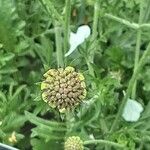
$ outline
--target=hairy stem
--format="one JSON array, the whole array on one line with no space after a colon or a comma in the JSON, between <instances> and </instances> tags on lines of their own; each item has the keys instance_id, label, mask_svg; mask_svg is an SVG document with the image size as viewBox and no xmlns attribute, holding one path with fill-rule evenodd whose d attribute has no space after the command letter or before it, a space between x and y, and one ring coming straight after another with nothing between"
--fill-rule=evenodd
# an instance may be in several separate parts
<instances>
[{"instance_id":1,"label":"hairy stem","mask_svg":"<svg viewBox=\"0 0 150 150\"><path fill-rule=\"evenodd\" d=\"M67 129L66 136L68 136L72 131L72 127L74 122L73 121L74 119L72 113L67 111L65 115L66 115L66 123Z\"/></svg>"},{"instance_id":2,"label":"hairy stem","mask_svg":"<svg viewBox=\"0 0 150 150\"><path fill-rule=\"evenodd\" d=\"M134 68L134 73L136 68L137 67L139 60L140 52L141 38L141 34L142 32L140 28L137 30L137 35L136 46L135 53ZM142 24L143 18L144 17L143 4L144 4L142 0L140 4L140 9L139 22L138 22L140 26ZM136 91L137 85L137 81L136 79L132 90L132 96L131 94L132 99L135 99L136 97Z\"/></svg>"},{"instance_id":3,"label":"hairy stem","mask_svg":"<svg viewBox=\"0 0 150 150\"><path fill-rule=\"evenodd\" d=\"M70 26L70 21L71 7L71 0L66 0L65 11L65 16L64 31L64 55L68 49L69 46L68 45L69 38Z\"/></svg>"},{"instance_id":4,"label":"hairy stem","mask_svg":"<svg viewBox=\"0 0 150 150\"><path fill-rule=\"evenodd\" d=\"M149 28L150 28L150 23L144 23L140 25L136 23L128 21L128 20L118 17L108 13L107 13L103 16L109 19L113 20L125 25L130 28L137 30L140 28L142 29Z\"/></svg>"},{"instance_id":5,"label":"hairy stem","mask_svg":"<svg viewBox=\"0 0 150 150\"><path fill-rule=\"evenodd\" d=\"M97 37L98 33L98 26L99 14L100 4L100 0L96 0L94 8L94 17L93 26L93 30L91 39L93 40ZM94 77L95 77L95 75L93 67L91 64L93 63L94 59L94 53L91 53L93 54L89 56L89 59L86 59L87 67L88 65L89 74ZM100 120L100 124L104 126L101 126L104 128L101 128L105 131L103 132L107 132L108 130L105 120L102 118ZM96 87L96 85L93 81L91 85L92 87L92 89L95 89Z\"/></svg>"},{"instance_id":6,"label":"hairy stem","mask_svg":"<svg viewBox=\"0 0 150 150\"><path fill-rule=\"evenodd\" d=\"M132 91L132 89L139 73L142 67L143 67L147 60L148 55L150 55L150 43L149 43L147 48L146 51L145 50L136 68L135 69L135 70L129 82L128 88L127 89L126 94L123 99L120 107L119 108L118 112L114 121L110 130L111 134L116 128L117 126L118 128L118 123L120 119L120 115L121 116L125 105L128 99L129 98Z\"/></svg>"},{"instance_id":7,"label":"hairy stem","mask_svg":"<svg viewBox=\"0 0 150 150\"><path fill-rule=\"evenodd\" d=\"M56 51L57 65L58 69L60 67L64 67L64 60L63 62L64 58L64 57L62 49L62 37L61 33L62 33L60 28L56 26L55 29L55 33L56 47Z\"/></svg>"},{"instance_id":8,"label":"hairy stem","mask_svg":"<svg viewBox=\"0 0 150 150\"><path fill-rule=\"evenodd\" d=\"M61 25L63 23L63 19L62 18L55 8L53 4L50 0L39 0L43 6L49 14L50 16L54 17L55 21L57 19Z\"/></svg>"},{"instance_id":9,"label":"hairy stem","mask_svg":"<svg viewBox=\"0 0 150 150\"><path fill-rule=\"evenodd\" d=\"M124 149L125 147L125 146L117 143L105 140L87 140L89 141L85 141L84 144L84 145L95 144L100 144L109 145L119 148Z\"/></svg>"},{"instance_id":10,"label":"hairy stem","mask_svg":"<svg viewBox=\"0 0 150 150\"><path fill-rule=\"evenodd\" d=\"M93 25L92 30L93 28L92 37L94 40L97 35L98 31L98 26L99 14L100 4L100 0L96 0L94 7L94 18Z\"/></svg>"},{"instance_id":11,"label":"hairy stem","mask_svg":"<svg viewBox=\"0 0 150 150\"><path fill-rule=\"evenodd\" d=\"M94 8L94 15L93 26L93 30L91 38L93 40L96 38L98 31L97 32L98 26L99 12L100 4L100 0L96 0ZM91 64L93 63L94 59L94 51L87 59L86 57L86 62L88 67L89 73L90 75L94 77L95 75L94 70ZM95 83L92 83L92 87L94 90L96 86Z\"/></svg>"}]
</instances>

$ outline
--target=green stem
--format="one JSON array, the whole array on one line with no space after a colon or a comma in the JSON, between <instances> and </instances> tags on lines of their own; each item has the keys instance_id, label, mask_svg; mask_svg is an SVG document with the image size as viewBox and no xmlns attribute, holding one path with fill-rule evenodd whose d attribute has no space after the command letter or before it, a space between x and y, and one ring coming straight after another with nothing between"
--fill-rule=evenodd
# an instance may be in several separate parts
<instances>
[{"instance_id":1,"label":"green stem","mask_svg":"<svg viewBox=\"0 0 150 150\"><path fill-rule=\"evenodd\" d=\"M72 113L67 111L66 114L66 123L67 129L66 136L70 134L72 131L73 121L73 117Z\"/></svg>"},{"instance_id":2,"label":"green stem","mask_svg":"<svg viewBox=\"0 0 150 150\"><path fill-rule=\"evenodd\" d=\"M100 4L100 0L96 0L94 8L94 17L93 26L93 30L91 39L93 40L97 37L98 33L98 26L99 14ZM89 57L89 59L86 58L86 62L88 67L89 73L91 76L95 77L94 69L93 68L91 64L93 63L94 59L94 49L93 52ZM101 124L103 128L101 129L104 130L105 134L108 130L108 128L107 128L105 120L102 118L100 120L100 124ZM96 84L93 82L91 83L92 89L96 89Z\"/></svg>"},{"instance_id":3,"label":"green stem","mask_svg":"<svg viewBox=\"0 0 150 150\"><path fill-rule=\"evenodd\" d=\"M143 20L147 22L149 18L150 12L150 0L147 2L147 7L145 11L144 18Z\"/></svg>"},{"instance_id":4,"label":"green stem","mask_svg":"<svg viewBox=\"0 0 150 150\"><path fill-rule=\"evenodd\" d=\"M108 13L107 13L103 16L109 19L113 20L125 25L130 28L137 30L140 28L141 29L150 28L150 23L144 23L140 25L136 23L128 21L128 20L118 17Z\"/></svg>"},{"instance_id":5,"label":"green stem","mask_svg":"<svg viewBox=\"0 0 150 150\"><path fill-rule=\"evenodd\" d=\"M94 18L93 25L92 29L93 29L92 35L92 39L95 39L96 35L97 37L98 31L98 24L99 16L100 4L100 0L96 0L94 7Z\"/></svg>"},{"instance_id":6,"label":"green stem","mask_svg":"<svg viewBox=\"0 0 150 150\"><path fill-rule=\"evenodd\" d=\"M139 27L139 25L135 23L132 23L127 20L120 18L111 14L106 13L104 16L105 17L112 20L116 21L122 24L124 24L129 27L133 29L138 29Z\"/></svg>"},{"instance_id":7,"label":"green stem","mask_svg":"<svg viewBox=\"0 0 150 150\"><path fill-rule=\"evenodd\" d=\"M98 26L99 14L100 4L100 0L96 0L94 7L94 14L93 27L92 26L93 31L91 37L92 42L97 36L98 34ZM94 59L94 49L92 54L91 52L91 55L89 57L90 63L93 63ZM94 75L94 70L93 73Z\"/></svg>"},{"instance_id":8,"label":"green stem","mask_svg":"<svg viewBox=\"0 0 150 150\"><path fill-rule=\"evenodd\" d=\"M102 117L101 116L100 121L101 128L104 134L105 134L109 131L108 130L104 117Z\"/></svg>"},{"instance_id":9,"label":"green stem","mask_svg":"<svg viewBox=\"0 0 150 150\"><path fill-rule=\"evenodd\" d=\"M136 150L143 150L143 143L142 141L138 149Z\"/></svg>"},{"instance_id":10,"label":"green stem","mask_svg":"<svg viewBox=\"0 0 150 150\"><path fill-rule=\"evenodd\" d=\"M135 53L134 67L134 72L138 64L140 53L141 38L141 29L138 29L137 34L137 39ZM132 93L131 97L133 98L131 99L135 99L136 98L136 94L137 80L135 80L135 82L133 86Z\"/></svg>"},{"instance_id":11,"label":"green stem","mask_svg":"<svg viewBox=\"0 0 150 150\"><path fill-rule=\"evenodd\" d=\"M139 60L140 52L141 38L141 34L142 32L140 28L139 28L137 32L137 37L136 46L135 53L134 68L134 73L135 71L135 70L138 64ZM144 15L143 6L143 1L141 1L140 6L140 11L139 22L138 22L140 26L142 23ZM132 90L132 96L131 94L132 99L135 99L136 97L136 93L137 81L136 79Z\"/></svg>"},{"instance_id":12,"label":"green stem","mask_svg":"<svg viewBox=\"0 0 150 150\"><path fill-rule=\"evenodd\" d=\"M143 27L143 29L148 28L150 28L150 23L144 23L142 24L138 27L142 29Z\"/></svg>"},{"instance_id":13,"label":"green stem","mask_svg":"<svg viewBox=\"0 0 150 150\"><path fill-rule=\"evenodd\" d=\"M147 58L150 53L150 43L149 43L147 48L146 51L145 50L136 68L135 69L135 70L129 82L128 88L127 89L126 94L123 99L120 107L119 108L118 112L114 121L110 130L111 134L116 128L117 126L118 128L118 124L120 117L121 116L125 105L127 101L130 96L133 86L135 82L142 67L143 67L147 60Z\"/></svg>"},{"instance_id":14,"label":"green stem","mask_svg":"<svg viewBox=\"0 0 150 150\"><path fill-rule=\"evenodd\" d=\"M88 59L86 59L87 67L88 65L89 74L94 77L95 77L94 70Z\"/></svg>"},{"instance_id":15,"label":"green stem","mask_svg":"<svg viewBox=\"0 0 150 150\"><path fill-rule=\"evenodd\" d=\"M96 38L98 31L97 32L98 26L99 13L100 5L100 0L96 0L94 7L94 15L93 26L93 30L91 38L93 40ZM93 63L94 59L94 49L92 54L91 52L91 54L87 59L86 57L86 62L88 67L89 73L91 76L95 77L94 69L93 68L91 64ZM96 86L95 83L92 83L92 87L94 90Z\"/></svg>"},{"instance_id":16,"label":"green stem","mask_svg":"<svg viewBox=\"0 0 150 150\"><path fill-rule=\"evenodd\" d=\"M68 50L68 46L69 48L68 43L69 39L70 27L70 21L71 7L71 0L66 0L65 11L65 16L64 31L64 55Z\"/></svg>"},{"instance_id":17,"label":"green stem","mask_svg":"<svg viewBox=\"0 0 150 150\"><path fill-rule=\"evenodd\" d=\"M48 13L53 17L56 17L53 19L57 20L56 19L58 20L60 24L63 24L63 19L62 18L55 8L53 3L49 0L39 0Z\"/></svg>"},{"instance_id":18,"label":"green stem","mask_svg":"<svg viewBox=\"0 0 150 150\"><path fill-rule=\"evenodd\" d=\"M84 144L84 145L95 144L99 144L110 145L115 147L124 149L125 147L125 146L117 143L105 140L87 140L89 141L85 141Z\"/></svg>"},{"instance_id":19,"label":"green stem","mask_svg":"<svg viewBox=\"0 0 150 150\"><path fill-rule=\"evenodd\" d=\"M62 34L60 27L56 26L55 29L55 33L56 47L56 51L57 65L58 69L60 67L64 67L64 60L63 62L64 57L62 49L62 37L61 32Z\"/></svg>"}]
</instances>

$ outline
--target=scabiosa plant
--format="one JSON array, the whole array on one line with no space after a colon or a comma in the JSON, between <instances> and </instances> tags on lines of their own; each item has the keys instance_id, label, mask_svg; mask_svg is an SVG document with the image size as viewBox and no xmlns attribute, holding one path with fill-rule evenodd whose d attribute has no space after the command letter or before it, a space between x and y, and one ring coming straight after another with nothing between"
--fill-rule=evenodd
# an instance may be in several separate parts
<instances>
[{"instance_id":1,"label":"scabiosa plant","mask_svg":"<svg viewBox=\"0 0 150 150\"><path fill-rule=\"evenodd\" d=\"M64 149L67 150L83 150L84 149L83 142L80 138L81 137L75 136L71 136L73 137L69 137L65 142Z\"/></svg>"},{"instance_id":2,"label":"scabiosa plant","mask_svg":"<svg viewBox=\"0 0 150 150\"><path fill-rule=\"evenodd\" d=\"M58 109L61 113L67 111L65 110L70 110L72 109L80 103L86 96L86 86L84 81L84 77L81 73L77 73L73 67L66 67L65 69L61 68L57 69L51 69L47 71L44 75L44 80L41 84L42 95L42 99L46 102L53 108L58 108Z\"/></svg>"}]
</instances>

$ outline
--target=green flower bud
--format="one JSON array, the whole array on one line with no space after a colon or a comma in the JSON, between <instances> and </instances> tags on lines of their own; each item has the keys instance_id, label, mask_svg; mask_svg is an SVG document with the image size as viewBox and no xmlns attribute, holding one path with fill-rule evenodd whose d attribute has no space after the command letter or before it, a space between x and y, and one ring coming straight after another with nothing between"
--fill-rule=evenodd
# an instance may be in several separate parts
<instances>
[{"instance_id":1,"label":"green flower bud","mask_svg":"<svg viewBox=\"0 0 150 150\"><path fill-rule=\"evenodd\" d=\"M86 86L84 80L84 76L80 73L75 72L75 69L72 67L68 67L64 69L62 68L57 69L59 70L53 69L51 69L47 71L44 75L44 81L41 83L42 99L49 104L52 108L56 108L61 112L65 112L66 110L70 110L77 106L86 96Z\"/></svg>"},{"instance_id":2,"label":"green flower bud","mask_svg":"<svg viewBox=\"0 0 150 150\"><path fill-rule=\"evenodd\" d=\"M79 138L81 137L75 136L71 136L73 137L69 137L66 141L64 145L64 149L67 150L83 150L84 149L83 145L83 141Z\"/></svg>"}]
</instances>

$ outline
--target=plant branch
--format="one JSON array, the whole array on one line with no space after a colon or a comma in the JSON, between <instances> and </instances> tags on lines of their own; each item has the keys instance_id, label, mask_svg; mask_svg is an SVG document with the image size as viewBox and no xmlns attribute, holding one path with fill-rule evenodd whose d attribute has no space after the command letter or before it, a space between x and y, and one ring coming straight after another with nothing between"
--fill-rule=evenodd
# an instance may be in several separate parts
<instances>
[{"instance_id":1,"label":"plant branch","mask_svg":"<svg viewBox=\"0 0 150 150\"><path fill-rule=\"evenodd\" d=\"M94 38L97 37L98 31L98 26L99 14L100 4L100 0L96 0L94 7L94 18L93 25L92 29L93 29L92 35L92 39L96 39Z\"/></svg>"},{"instance_id":2,"label":"plant branch","mask_svg":"<svg viewBox=\"0 0 150 150\"><path fill-rule=\"evenodd\" d=\"M93 31L91 37L92 41L93 40L97 37L98 31L97 32L98 26L99 13L100 5L100 0L96 0L94 7L94 14L93 27ZM93 63L94 59L94 53L92 53L87 59L86 57L86 62L88 67L89 73L90 75L94 77L95 75L94 70L91 64ZM92 87L94 90L96 86L95 83L92 83Z\"/></svg>"},{"instance_id":3,"label":"plant branch","mask_svg":"<svg viewBox=\"0 0 150 150\"><path fill-rule=\"evenodd\" d=\"M140 53L141 40L141 36L142 32L140 27L137 31L137 36L136 40L137 38L136 43L135 55L134 66L134 73L137 66L139 61ZM140 9L139 22L138 22L140 26L142 24L143 18L144 17L143 4L144 4L142 0L140 4ZM136 97L136 91L137 85L137 81L136 79L132 90L132 96L131 94L132 99L135 99Z\"/></svg>"},{"instance_id":4,"label":"plant branch","mask_svg":"<svg viewBox=\"0 0 150 150\"><path fill-rule=\"evenodd\" d=\"M85 141L84 144L84 145L95 144L101 144L113 146L115 147L124 149L125 147L125 146L117 143L105 140L87 140L89 141Z\"/></svg>"},{"instance_id":5,"label":"plant branch","mask_svg":"<svg viewBox=\"0 0 150 150\"><path fill-rule=\"evenodd\" d=\"M132 22L131 22L127 20L113 15L108 13L107 13L103 16L109 19L113 20L125 25L130 28L137 30L140 28L142 29L149 28L150 28L150 24L148 23L144 23L139 25L139 24Z\"/></svg>"},{"instance_id":6,"label":"plant branch","mask_svg":"<svg viewBox=\"0 0 150 150\"><path fill-rule=\"evenodd\" d=\"M143 67L147 60L148 55L150 55L150 43L149 43L147 48L146 51L145 50L136 68L135 69L135 70L129 82L128 88L127 89L126 94L123 99L120 107L119 108L118 112L114 121L110 130L111 133L115 130L118 125L118 124L120 117L121 116L125 105L127 101L130 96L132 89L136 79L137 79L139 73L142 67Z\"/></svg>"},{"instance_id":7,"label":"plant branch","mask_svg":"<svg viewBox=\"0 0 150 150\"><path fill-rule=\"evenodd\" d=\"M65 16L64 31L64 54L65 54L67 50L68 52L68 46L69 48L68 43L69 39L70 27L70 21L71 7L71 0L66 0L65 11Z\"/></svg>"},{"instance_id":8,"label":"plant branch","mask_svg":"<svg viewBox=\"0 0 150 150\"><path fill-rule=\"evenodd\" d=\"M134 29L138 29L139 27L139 25L138 24L129 22L129 21L122 18L120 18L116 16L106 13L104 16L105 17L118 22L127 26L130 28Z\"/></svg>"},{"instance_id":9,"label":"plant branch","mask_svg":"<svg viewBox=\"0 0 150 150\"><path fill-rule=\"evenodd\" d=\"M60 67L64 67L64 60L63 62L64 58L64 57L62 49L62 37L61 33L62 33L60 28L56 25L55 30L55 35L56 47L56 51L57 65L58 69Z\"/></svg>"},{"instance_id":10,"label":"plant branch","mask_svg":"<svg viewBox=\"0 0 150 150\"><path fill-rule=\"evenodd\" d=\"M57 19L61 25L62 23L63 25L63 20L61 16L59 14L50 0L39 0L48 13L53 17L56 17L53 19Z\"/></svg>"},{"instance_id":11,"label":"plant branch","mask_svg":"<svg viewBox=\"0 0 150 150\"><path fill-rule=\"evenodd\" d=\"M99 14L100 4L100 0L96 0L94 8L94 14L93 29L92 35L91 37L92 41L97 37L98 33L98 26ZM94 60L94 53L92 53L89 57L89 59L86 58L86 62L88 67L89 73L91 76L95 77L94 69L93 68L92 64ZM101 129L105 131L103 132L107 132L108 130L105 120L102 118L101 117L100 122L100 123L103 128ZM96 88L96 84L93 82L92 84L91 82L92 89L95 89Z\"/></svg>"}]
</instances>

